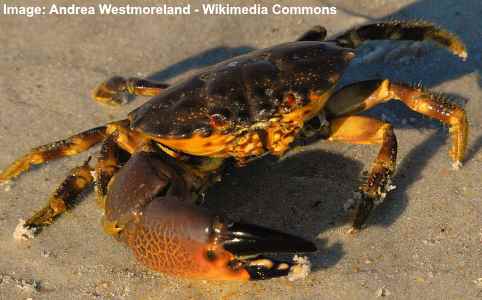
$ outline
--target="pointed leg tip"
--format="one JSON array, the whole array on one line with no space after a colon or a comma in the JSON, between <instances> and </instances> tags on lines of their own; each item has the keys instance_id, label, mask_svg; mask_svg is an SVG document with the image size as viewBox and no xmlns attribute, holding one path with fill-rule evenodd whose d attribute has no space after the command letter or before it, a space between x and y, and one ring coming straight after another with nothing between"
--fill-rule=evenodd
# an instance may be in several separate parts
<instances>
[{"instance_id":1,"label":"pointed leg tip","mask_svg":"<svg viewBox=\"0 0 482 300\"><path fill-rule=\"evenodd\" d=\"M462 162L460 161L454 161L452 164L452 169L455 170L460 170L462 166Z\"/></svg>"}]
</instances>

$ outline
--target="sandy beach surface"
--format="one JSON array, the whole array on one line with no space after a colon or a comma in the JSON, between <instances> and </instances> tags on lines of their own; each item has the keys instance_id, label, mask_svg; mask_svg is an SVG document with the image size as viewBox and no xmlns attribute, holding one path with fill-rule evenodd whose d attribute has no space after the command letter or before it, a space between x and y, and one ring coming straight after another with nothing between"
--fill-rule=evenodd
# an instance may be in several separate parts
<instances>
[{"instance_id":1,"label":"sandy beach surface","mask_svg":"<svg viewBox=\"0 0 482 300\"><path fill-rule=\"evenodd\" d=\"M295 234L314 241L320 250L309 256L313 266L312 273L304 280L290 282L286 278L248 283L197 281L173 278L150 271L136 262L128 249L103 232L100 223L102 212L97 208L93 193L88 193L77 206L32 240L17 242L12 236L19 219L25 218L41 206L71 168L81 163L98 148L78 156L51 162L22 176L11 186L3 186L0 192L0 299L408 299L482 299L482 96L480 72L482 65L482 6L479 0L402 1L279 1L281 5L336 6L336 15L207 16L199 12L188 16L122 16L82 15L0 16L0 170L32 148L123 117L148 99L139 97L125 106L115 109L100 106L91 100L91 92L98 83L114 75L148 77L171 83L181 80L197 69L249 51L293 40L314 25L324 25L331 36L356 25L383 19L423 19L431 21L457 34L467 44L469 57L465 63L437 46L406 43L370 43L359 49L359 54L343 78L344 83L370 78L386 78L414 83L421 81L427 88L452 95L467 110L471 127L467 158L462 169L453 171L448 155L450 141L447 128L409 110L400 103L392 102L373 109L369 114L393 123L399 144L398 169L393 181L397 187L374 212L365 230L355 236L345 234L349 226L343 207L378 151L376 147L319 142L290 153L281 160L267 158L231 172L207 196L205 206L229 216ZM2 1L11 5L71 5L74 1ZM116 1L117 4L160 5L158 1ZM98 5L98 1L76 1L79 6ZM184 2L200 9L203 2ZM271 8L272 2L256 2ZM243 1L236 4L251 5L256 3Z\"/></svg>"}]
</instances>

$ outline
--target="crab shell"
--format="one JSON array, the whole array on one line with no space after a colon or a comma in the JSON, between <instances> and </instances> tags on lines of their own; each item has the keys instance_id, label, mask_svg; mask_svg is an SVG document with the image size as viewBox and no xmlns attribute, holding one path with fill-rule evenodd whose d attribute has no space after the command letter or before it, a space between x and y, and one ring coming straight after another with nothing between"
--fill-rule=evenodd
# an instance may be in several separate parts
<instances>
[{"instance_id":1,"label":"crab shell","mask_svg":"<svg viewBox=\"0 0 482 300\"><path fill-rule=\"evenodd\" d=\"M325 104L341 75L354 55L353 50L337 46L332 43L307 41L283 44L254 52L228 60L208 68L189 79L167 89L162 93L129 114L131 129L140 131L165 146L193 155L217 157L239 157L256 156L268 151L274 154L283 153L294 138L304 122L316 116Z\"/></svg>"}]
</instances>

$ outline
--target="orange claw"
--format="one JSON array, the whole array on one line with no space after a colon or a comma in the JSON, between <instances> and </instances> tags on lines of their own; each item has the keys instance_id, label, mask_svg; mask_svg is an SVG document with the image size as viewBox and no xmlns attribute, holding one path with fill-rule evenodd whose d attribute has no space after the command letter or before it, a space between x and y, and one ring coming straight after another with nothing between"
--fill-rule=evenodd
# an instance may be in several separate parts
<instances>
[{"instance_id":1,"label":"orange claw","mask_svg":"<svg viewBox=\"0 0 482 300\"><path fill-rule=\"evenodd\" d=\"M309 252L317 250L315 245L308 241L291 235L254 225L227 222L192 203L191 194L185 180L156 153L141 152L134 155L119 172L109 186L109 191L106 203L105 223L112 227L108 232L116 236L130 247L138 260L151 269L171 275L202 279L225 280L248 280L265 279L288 275L295 264L288 262L279 262L259 256L263 253L284 252Z\"/></svg>"}]
</instances>

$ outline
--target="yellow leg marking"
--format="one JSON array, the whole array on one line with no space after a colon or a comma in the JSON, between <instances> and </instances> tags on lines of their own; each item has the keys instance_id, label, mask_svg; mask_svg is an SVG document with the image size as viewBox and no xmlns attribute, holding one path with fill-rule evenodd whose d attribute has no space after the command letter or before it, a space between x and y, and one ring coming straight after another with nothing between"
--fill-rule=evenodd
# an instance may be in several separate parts
<instances>
[{"instance_id":1,"label":"yellow leg marking","mask_svg":"<svg viewBox=\"0 0 482 300\"><path fill-rule=\"evenodd\" d=\"M164 152L170 156L174 158L181 158L182 156L181 154L159 143L156 143L157 146Z\"/></svg>"},{"instance_id":2,"label":"yellow leg marking","mask_svg":"<svg viewBox=\"0 0 482 300\"><path fill-rule=\"evenodd\" d=\"M456 166L463 161L467 145L468 135L468 122L465 111L460 107L453 103L447 100L443 96L433 94L420 88L413 88L405 85L392 83L390 87L390 93L392 97L400 100L413 110L427 116L438 120L450 126L450 133L452 140L452 146L449 153Z\"/></svg>"},{"instance_id":3,"label":"yellow leg marking","mask_svg":"<svg viewBox=\"0 0 482 300\"><path fill-rule=\"evenodd\" d=\"M379 164L390 169L393 173L395 169L395 165L397 145L395 136L391 125L375 119L363 116L349 116L335 119L331 122L330 127L331 133L327 140L334 141L339 141L352 144L378 144L382 146L376 160L375 159L374 165Z\"/></svg>"},{"instance_id":4,"label":"yellow leg marking","mask_svg":"<svg viewBox=\"0 0 482 300\"><path fill-rule=\"evenodd\" d=\"M169 85L145 79L131 78L126 79L121 77L116 76L109 79L98 86L93 93L93 97L97 102L111 106L117 106L122 104L122 94L124 93L143 96L155 96L160 94Z\"/></svg>"},{"instance_id":5,"label":"yellow leg marking","mask_svg":"<svg viewBox=\"0 0 482 300\"><path fill-rule=\"evenodd\" d=\"M192 137L188 138L177 139L171 138L161 138L153 137L152 139L157 142L171 148L191 155L200 156L223 157L229 156L225 153L229 143L235 139L236 137L232 135L227 135L219 133L214 133L208 137L204 137L198 134L194 134Z\"/></svg>"},{"instance_id":6,"label":"yellow leg marking","mask_svg":"<svg viewBox=\"0 0 482 300\"><path fill-rule=\"evenodd\" d=\"M91 169L88 164L90 159L89 158L82 166L74 168L69 175L49 199L46 206L38 211L26 221L25 226L33 226L37 227L51 224L55 218L64 212L73 205L73 203L79 194L92 183L93 179L91 173Z\"/></svg>"},{"instance_id":7,"label":"yellow leg marking","mask_svg":"<svg viewBox=\"0 0 482 300\"><path fill-rule=\"evenodd\" d=\"M16 177L27 170L33 165L41 164L47 161L67 156L72 156L87 150L96 144L102 141L105 137L105 131L106 127L103 126L92 129L86 131L63 140L41 146L33 149L27 154L15 161L2 172L0 174L0 183Z\"/></svg>"},{"instance_id":8,"label":"yellow leg marking","mask_svg":"<svg viewBox=\"0 0 482 300\"><path fill-rule=\"evenodd\" d=\"M116 143L117 136L118 135L114 133L107 138L104 142L101 148L95 168L95 181L96 201L100 208L105 209L105 198L107 194L108 189L108 185L114 175L120 168L119 161L119 157L121 149L119 147Z\"/></svg>"},{"instance_id":9,"label":"yellow leg marking","mask_svg":"<svg viewBox=\"0 0 482 300\"><path fill-rule=\"evenodd\" d=\"M449 154L455 163L454 166L460 164L463 160L467 145L468 133L468 121L464 109L449 101L442 95L438 95L425 90L421 88L412 87L405 84L400 84L392 83L388 80L384 80L378 88L363 102L364 106L364 110L368 109L380 103L393 99L401 101L411 109L424 115L438 120L450 126L450 132L452 139L452 146Z\"/></svg>"},{"instance_id":10,"label":"yellow leg marking","mask_svg":"<svg viewBox=\"0 0 482 300\"><path fill-rule=\"evenodd\" d=\"M115 142L124 150L132 154L143 145L147 143L150 139L149 137L140 132L129 129L129 120L121 120L123 121L114 122L107 125L106 133L109 135L115 135L116 137Z\"/></svg>"},{"instance_id":11,"label":"yellow leg marking","mask_svg":"<svg viewBox=\"0 0 482 300\"><path fill-rule=\"evenodd\" d=\"M330 126L331 133L327 140L334 141L339 141L354 144L377 144L381 145L378 155L373 163L367 181L358 189L361 193L361 202L356 209L356 213L353 228L357 229L361 227L369 215L371 210L377 201L383 200L386 194L390 189L390 178L396 168L397 141L391 125L365 116L349 116L335 119L331 122Z\"/></svg>"},{"instance_id":12,"label":"yellow leg marking","mask_svg":"<svg viewBox=\"0 0 482 300\"><path fill-rule=\"evenodd\" d=\"M419 87L414 87L400 83L392 83L388 80L369 80L355 83L345 87L334 94L327 105L327 110L335 116L352 115L361 111L367 110L381 103L394 99L399 100L411 109L426 116L436 119L450 126L450 132L452 139L452 146L450 150L450 156L454 162L454 166L459 166L464 157L467 145L468 129L468 123L465 111L462 108L451 102L444 95L432 93Z\"/></svg>"}]
</instances>

